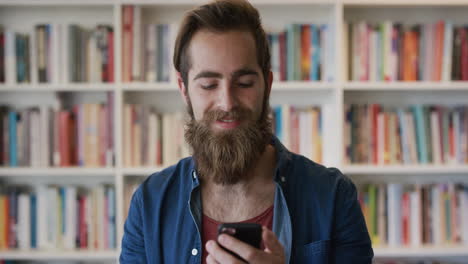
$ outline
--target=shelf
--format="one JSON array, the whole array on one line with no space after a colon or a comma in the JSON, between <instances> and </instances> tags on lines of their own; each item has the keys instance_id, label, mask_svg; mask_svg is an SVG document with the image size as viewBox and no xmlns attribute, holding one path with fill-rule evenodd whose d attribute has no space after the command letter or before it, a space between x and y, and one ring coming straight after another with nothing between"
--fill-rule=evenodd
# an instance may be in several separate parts
<instances>
[{"instance_id":1,"label":"shelf","mask_svg":"<svg viewBox=\"0 0 468 264\"><path fill-rule=\"evenodd\" d=\"M0 167L0 176L57 176L57 177L70 175L71 176L79 175L81 177L106 176L112 176L116 173L114 168L83 168L79 167L61 168L49 168L39 167L35 168L29 167L26 168L22 167L9 168L5 167Z\"/></svg>"},{"instance_id":2,"label":"shelf","mask_svg":"<svg viewBox=\"0 0 468 264\"><path fill-rule=\"evenodd\" d=\"M16 84L12 85L6 84L0 84L0 91L13 92L50 92L67 91L71 91L84 92L82 91L99 92L114 91L117 84L111 83L75 83L71 84Z\"/></svg>"},{"instance_id":3,"label":"shelf","mask_svg":"<svg viewBox=\"0 0 468 264\"><path fill-rule=\"evenodd\" d=\"M428 247L423 246L419 248L403 247L376 248L374 248L374 253L375 257L382 258L401 258L416 257L420 258L433 257L468 257L468 246L450 246Z\"/></svg>"},{"instance_id":4,"label":"shelf","mask_svg":"<svg viewBox=\"0 0 468 264\"><path fill-rule=\"evenodd\" d=\"M101 251L85 251L87 250L79 251L49 251L19 250L17 251L0 251L0 260L81 260L89 260L93 261L98 260L116 260L119 254L117 250Z\"/></svg>"},{"instance_id":5,"label":"shelf","mask_svg":"<svg viewBox=\"0 0 468 264\"><path fill-rule=\"evenodd\" d=\"M131 168L126 168L122 169L124 177L125 176L148 176L154 173L162 170L167 167L162 166L160 167L149 167Z\"/></svg>"},{"instance_id":6,"label":"shelf","mask_svg":"<svg viewBox=\"0 0 468 264\"><path fill-rule=\"evenodd\" d=\"M259 9L266 30L277 33L286 29L290 23L324 24L334 25L331 46L339 48L334 55L333 64L334 81L273 81L270 103L274 106L283 104L300 107L320 105L323 111L323 160L343 171L354 183L407 183L428 184L453 182L468 184L468 164L456 165L403 165L345 164L341 162L343 154L343 109L347 104L372 103L400 107L415 104L436 104L448 105L468 104L468 81L362 82L349 81L343 77L348 69L348 46L341 50L344 37L343 21L351 22L364 20L372 23L389 20L404 23L434 23L440 19L453 21L455 25L468 24L465 13L468 8L468 0L248 0ZM124 5L141 5L141 24L156 23L179 23L185 12L193 7L203 4L208 0L0 0L1 21L6 28L22 33L34 29L34 25L45 22L55 24L78 23L90 28L100 24L112 25L114 30L114 83L68 83L0 84L0 102L14 108L22 109L39 105L55 105L59 98L65 108L82 103L102 103L108 91L114 96L112 133L117 157L115 166L103 168L73 167L0 167L0 185L23 186L75 186L88 189L102 184L115 186L116 226L116 239L120 241L124 232L127 185L133 185L154 173L161 171L169 166L130 167L123 164L125 128L125 104L136 104L152 106L160 113L183 111L185 107L171 70L171 82L122 82L124 66L122 30L123 20L122 9ZM55 262L73 261L77 262L116 263L121 249L105 250L62 250L58 248L46 250L18 250L0 251L0 260ZM468 245L461 246L381 247L374 248L375 257L385 262L386 258L401 261L433 258L438 261L451 261L453 257L462 259L461 263L465 263L468 258ZM55 54L61 63L67 61L66 52L59 49ZM69 80L58 75L58 81ZM58 99L54 98L56 93L62 93ZM67 70L58 68L59 73Z\"/></svg>"},{"instance_id":7,"label":"shelf","mask_svg":"<svg viewBox=\"0 0 468 264\"><path fill-rule=\"evenodd\" d=\"M468 174L468 165L388 165L384 166L372 165L345 165L342 169L345 174L405 174Z\"/></svg>"},{"instance_id":8,"label":"shelf","mask_svg":"<svg viewBox=\"0 0 468 264\"><path fill-rule=\"evenodd\" d=\"M396 90L401 91L401 90L416 91L451 91L449 90L458 91L468 91L468 82L464 81L457 82L348 82L344 84L344 91L392 91Z\"/></svg>"}]
</instances>

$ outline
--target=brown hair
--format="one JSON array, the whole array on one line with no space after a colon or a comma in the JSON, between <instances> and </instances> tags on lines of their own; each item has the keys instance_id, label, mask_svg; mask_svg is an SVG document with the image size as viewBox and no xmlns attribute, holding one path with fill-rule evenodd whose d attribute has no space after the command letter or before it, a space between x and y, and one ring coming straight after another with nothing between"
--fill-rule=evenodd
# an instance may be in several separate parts
<instances>
[{"instance_id":1,"label":"brown hair","mask_svg":"<svg viewBox=\"0 0 468 264\"><path fill-rule=\"evenodd\" d=\"M205 29L216 32L224 32L232 30L243 30L251 32L255 40L257 59L259 65L264 75L265 84L271 67L270 62L270 52L266 35L264 30L261 24L261 20L258 11L246 0L216 0L210 3L200 6L190 11L185 15L176 39L173 61L176 70L180 72L185 85L188 86L188 72L191 66L188 51L189 44L194 34L201 29Z\"/></svg>"}]
</instances>

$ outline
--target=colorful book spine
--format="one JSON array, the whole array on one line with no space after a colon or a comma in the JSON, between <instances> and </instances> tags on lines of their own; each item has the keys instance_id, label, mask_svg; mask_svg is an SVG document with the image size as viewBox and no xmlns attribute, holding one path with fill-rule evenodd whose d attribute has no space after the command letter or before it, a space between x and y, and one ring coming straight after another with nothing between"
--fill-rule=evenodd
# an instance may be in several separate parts
<instances>
[{"instance_id":1,"label":"colorful book spine","mask_svg":"<svg viewBox=\"0 0 468 264\"><path fill-rule=\"evenodd\" d=\"M2 191L0 195L0 246L1 250L17 249L24 250L34 249L45 250L56 248L70 250L82 248L91 250L100 249L116 249L116 205L115 190L113 186L98 186L102 191L92 193L84 187L66 186L42 186L32 191L14 186L2 186ZM102 229L90 228L90 222L98 224ZM95 243L89 244L87 239L92 236ZM87 212L96 209L96 213L88 216ZM105 236L90 233L95 232L105 234ZM86 204L86 200L93 201Z\"/></svg>"},{"instance_id":2,"label":"colorful book spine","mask_svg":"<svg viewBox=\"0 0 468 264\"><path fill-rule=\"evenodd\" d=\"M429 183L421 184L395 183L391 182L386 184L361 182L358 186L358 197L370 236L374 246L384 247L388 246L399 247L442 246L465 246L467 241L468 214L464 213L468 208L467 198L468 192L467 186L462 183Z\"/></svg>"},{"instance_id":3,"label":"colorful book spine","mask_svg":"<svg viewBox=\"0 0 468 264\"><path fill-rule=\"evenodd\" d=\"M468 63L468 52L466 36L468 29L465 25L455 27L452 21L441 20L434 23L420 24L402 24L391 21L386 21L379 23L369 23L365 21L359 21L351 25L351 34L348 52L351 58L351 69L352 75L351 80L356 81L437 81L468 80L468 73L465 74Z\"/></svg>"},{"instance_id":4,"label":"colorful book spine","mask_svg":"<svg viewBox=\"0 0 468 264\"><path fill-rule=\"evenodd\" d=\"M8 118L9 122L9 147L10 167L14 167L18 166L17 155L17 121L18 117L16 112L12 110L9 114Z\"/></svg>"}]
</instances>

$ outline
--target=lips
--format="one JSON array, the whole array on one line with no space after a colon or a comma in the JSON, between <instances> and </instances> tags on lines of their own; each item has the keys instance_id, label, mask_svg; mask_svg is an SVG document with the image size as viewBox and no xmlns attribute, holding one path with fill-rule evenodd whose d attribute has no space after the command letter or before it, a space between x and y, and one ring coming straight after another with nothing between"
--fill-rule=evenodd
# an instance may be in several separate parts
<instances>
[{"instance_id":1,"label":"lips","mask_svg":"<svg viewBox=\"0 0 468 264\"><path fill-rule=\"evenodd\" d=\"M240 125L240 121L236 119L220 119L215 122L215 126L222 129L231 129L235 128Z\"/></svg>"}]
</instances>

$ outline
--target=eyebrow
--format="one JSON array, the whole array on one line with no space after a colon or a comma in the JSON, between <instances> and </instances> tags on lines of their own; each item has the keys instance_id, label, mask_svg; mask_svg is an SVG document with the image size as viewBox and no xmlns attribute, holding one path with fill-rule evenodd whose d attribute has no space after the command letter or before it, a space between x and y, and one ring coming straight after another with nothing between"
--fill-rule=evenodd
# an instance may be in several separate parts
<instances>
[{"instance_id":1,"label":"eyebrow","mask_svg":"<svg viewBox=\"0 0 468 264\"><path fill-rule=\"evenodd\" d=\"M256 71L252 69L248 68L243 68L237 71L232 74L233 79L238 78L245 75L252 75L259 76L259 73Z\"/></svg>"},{"instance_id":2,"label":"eyebrow","mask_svg":"<svg viewBox=\"0 0 468 264\"><path fill-rule=\"evenodd\" d=\"M222 74L216 72L208 71L203 71L199 73L192 79L195 80L201 78L221 78L222 76Z\"/></svg>"},{"instance_id":3,"label":"eyebrow","mask_svg":"<svg viewBox=\"0 0 468 264\"><path fill-rule=\"evenodd\" d=\"M245 75L253 75L258 76L259 74L258 72L252 69L248 68L243 68L234 72L232 75L233 78L238 78ZM209 71L203 71L199 73L192 79L195 80L201 78L222 78L222 74L217 72Z\"/></svg>"}]
</instances>

